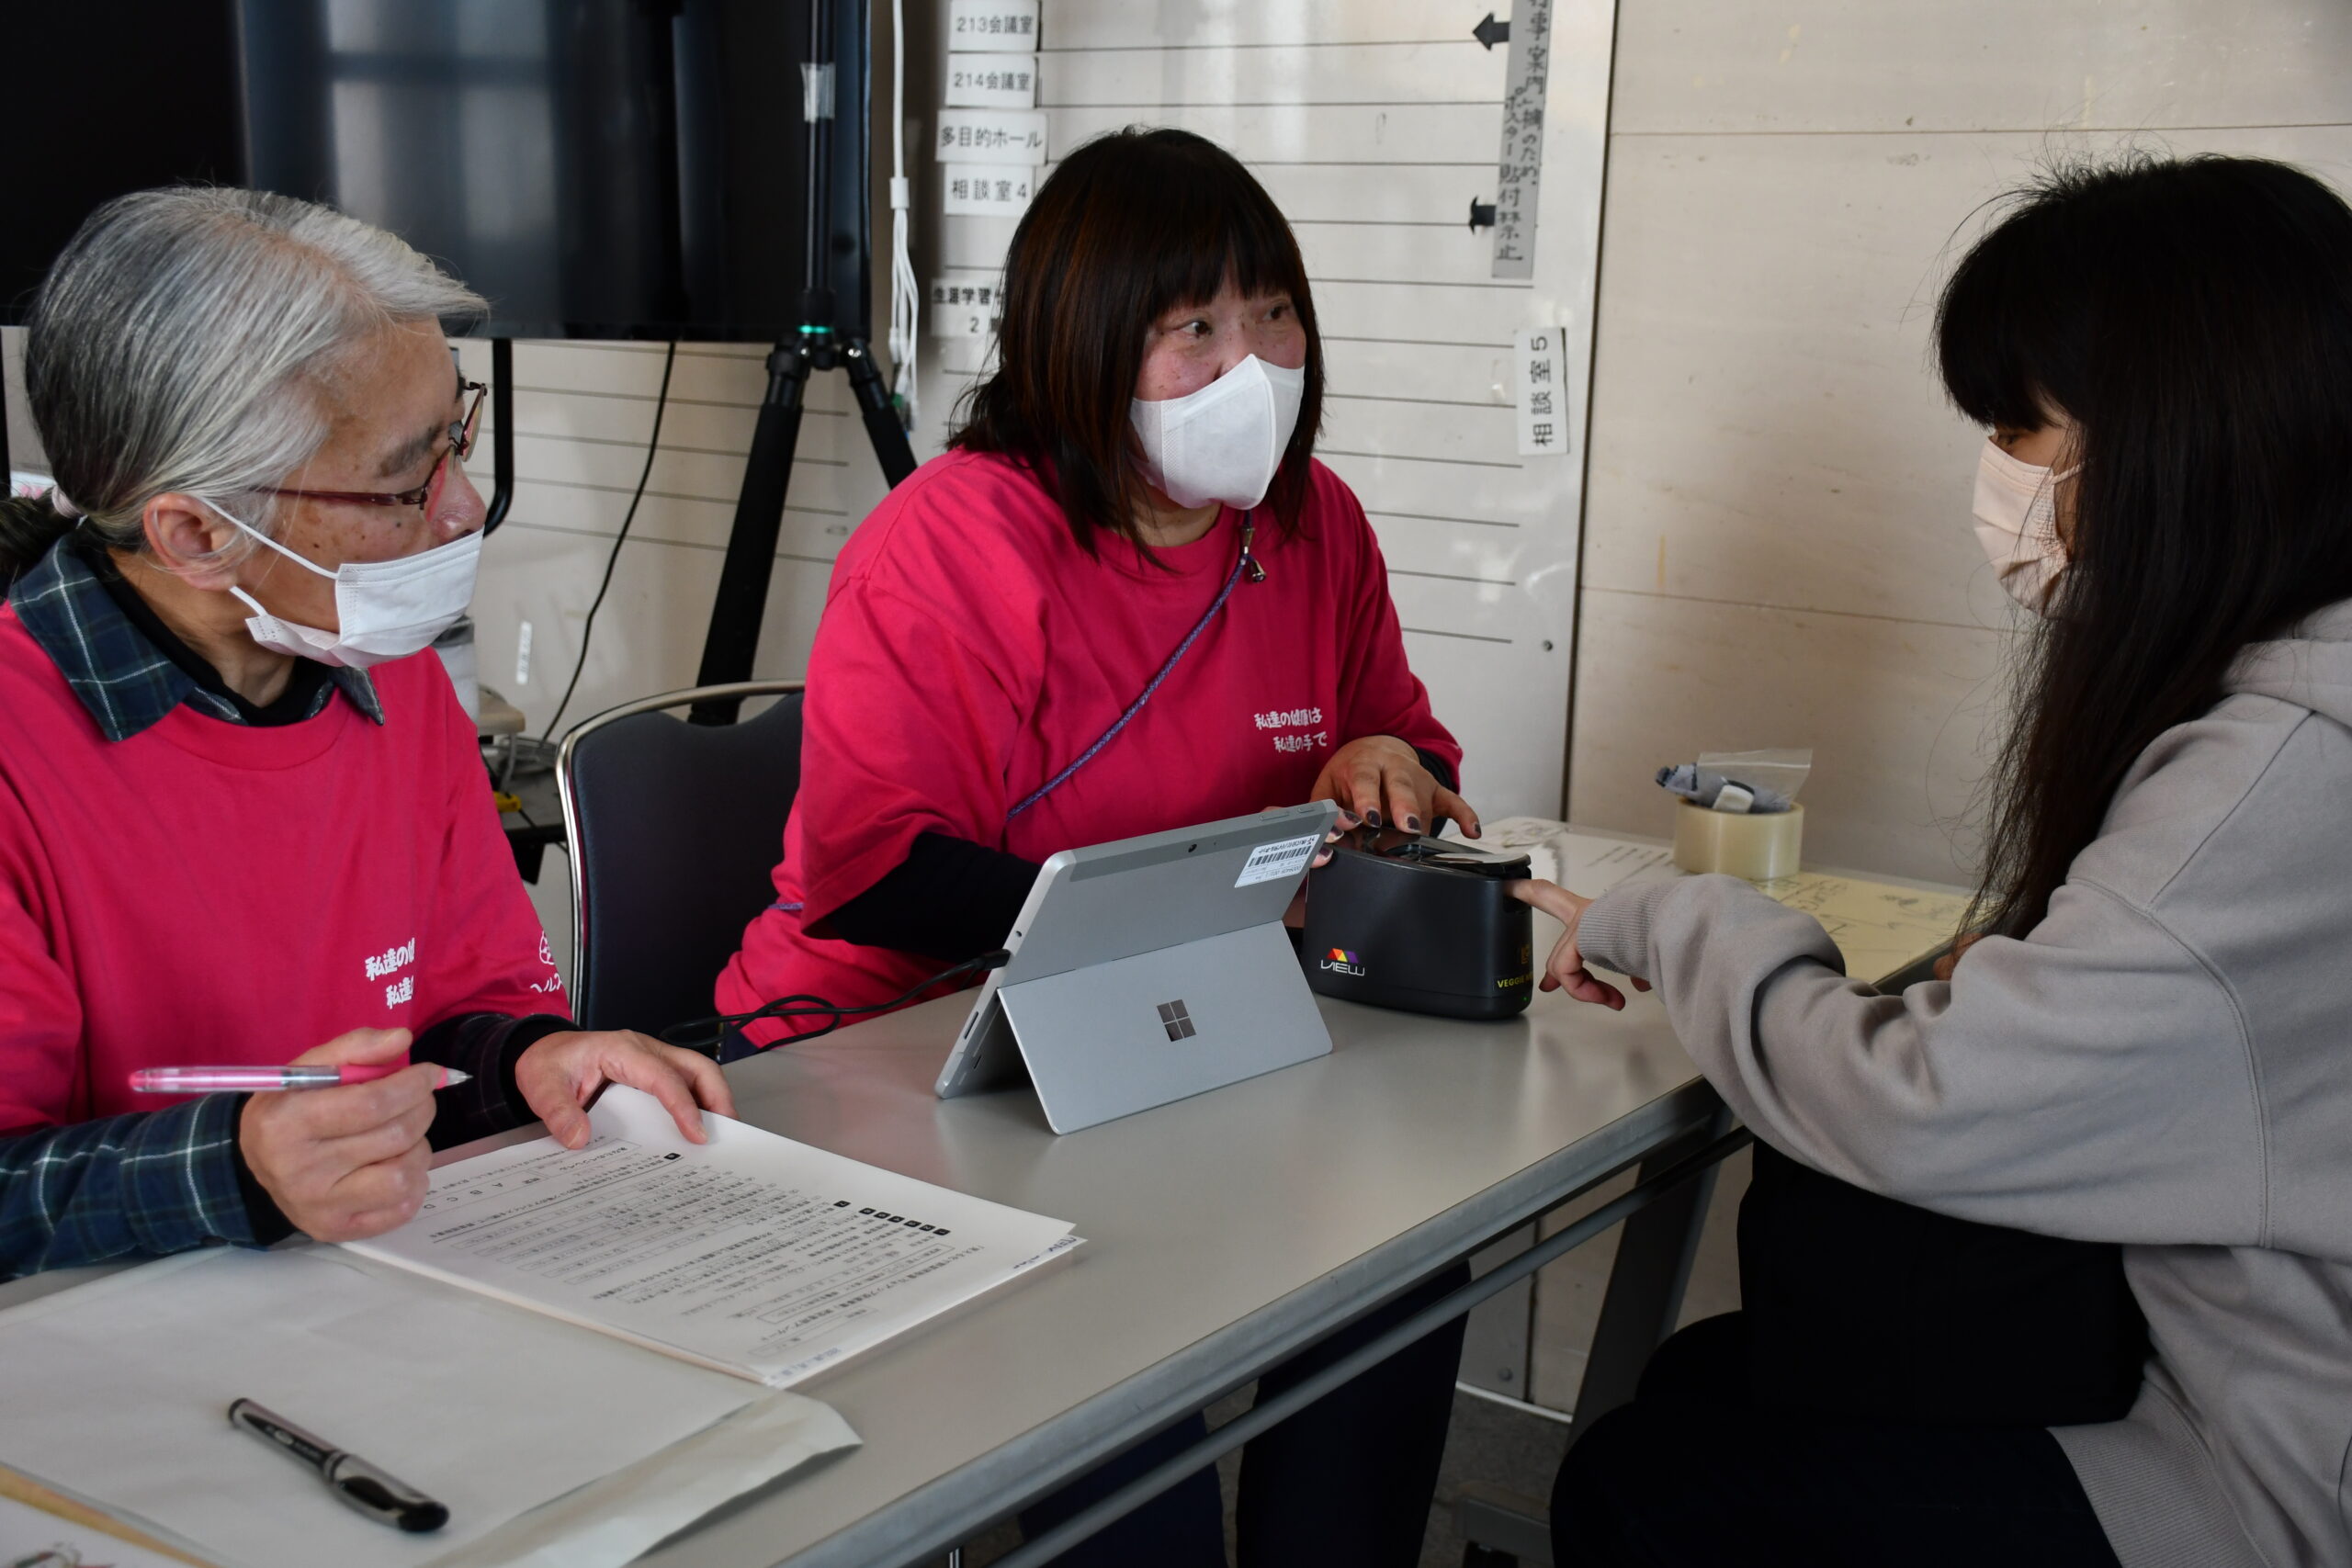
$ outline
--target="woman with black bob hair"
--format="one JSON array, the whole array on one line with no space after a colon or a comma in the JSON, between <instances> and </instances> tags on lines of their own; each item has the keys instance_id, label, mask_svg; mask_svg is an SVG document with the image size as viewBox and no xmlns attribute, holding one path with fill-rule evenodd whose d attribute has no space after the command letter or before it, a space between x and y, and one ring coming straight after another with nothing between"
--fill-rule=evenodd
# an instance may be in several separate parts
<instances>
[{"instance_id":1,"label":"woman with black bob hair","mask_svg":"<svg viewBox=\"0 0 2352 1568\"><path fill-rule=\"evenodd\" d=\"M1009 247L996 365L949 445L864 520L837 559L810 658L799 787L775 874L778 900L753 921L716 987L738 1051L787 1043L832 1017L779 1017L768 1003L804 995L841 1007L882 1005L1005 944L1044 860L1058 851L1321 799L1336 800L1343 821L1434 832L1446 818L1476 835L1476 817L1454 792L1462 755L1409 666L1378 542L1356 497L1316 458L1324 357L1297 242L1275 204L1231 154L1186 131L1127 130L1075 148L1037 191ZM1251 1441L1243 1466L1237 1534L1243 1565L1326 1562L1405 1568L1418 1561L1453 1399L1463 1328L1453 1323ZM1060 1559L1130 1568L1223 1563L1217 1477L1205 1469ZM1202 1434L1195 1415L1024 1513L1032 1535L1068 1518ZM1260 1380L1261 1397L1295 1383L1443 1292L1445 1274Z\"/></svg>"},{"instance_id":2,"label":"woman with black bob hair","mask_svg":"<svg viewBox=\"0 0 2352 1568\"><path fill-rule=\"evenodd\" d=\"M1538 883L1525 896L1568 922L1544 984L1608 1006L1623 1000L1595 967L1655 982L1688 1049L1771 1158L1876 1212L2053 1247L2115 1246L2153 1346L2124 1408L2089 1414L2057 1385L1988 1363L1984 1404L1951 1396L1936 1336L1884 1335L1894 1366L1765 1357L1758 1325L1786 1316L1792 1284L1743 1240L1743 1313L1693 1325L1659 1350L1635 1401L1583 1433L1558 1477L1552 1524L1561 1565L1763 1562L2250 1567L2352 1563L2345 1467L2352 1444L2352 837L2343 827L2352 791L2352 209L2312 175L2263 159L2141 157L2056 173L2026 192L1956 269L1937 321L1943 381L1961 412L1992 430L1976 484L1976 529L2009 591L2042 617L2025 642L2014 731L1997 780L1975 933L1939 979L1889 997L1848 980L1818 924L1724 876L1615 891L1594 902ZM2032 1343L2040 1313L2077 1328L2097 1269L2061 1253L2059 1286L1996 1247L2011 1288L1996 1335ZM1883 1256L1846 1263L1857 1295L1888 1294Z\"/></svg>"}]
</instances>

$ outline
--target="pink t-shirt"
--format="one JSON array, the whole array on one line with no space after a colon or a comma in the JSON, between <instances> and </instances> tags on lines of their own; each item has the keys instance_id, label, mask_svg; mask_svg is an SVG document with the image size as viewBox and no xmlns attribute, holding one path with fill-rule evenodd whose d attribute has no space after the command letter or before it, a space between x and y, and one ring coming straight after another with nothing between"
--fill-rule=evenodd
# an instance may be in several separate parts
<instances>
[{"instance_id":1,"label":"pink t-shirt","mask_svg":"<svg viewBox=\"0 0 2352 1568\"><path fill-rule=\"evenodd\" d=\"M175 1104L128 1091L126 1075L141 1066L183 1064L278 1065L356 1026L422 1028L459 1013L568 1013L560 979L497 822L472 728L430 651L373 671L386 721L380 728L338 694L311 720L279 728L243 728L182 706L134 737L108 742L48 657L10 611L0 609L0 1132Z\"/></svg>"},{"instance_id":2,"label":"pink t-shirt","mask_svg":"<svg viewBox=\"0 0 2352 1568\"><path fill-rule=\"evenodd\" d=\"M895 490L856 531L838 559L809 664L800 785L774 879L779 904L754 919L716 987L719 1009L734 1014L796 992L849 1006L898 997L942 965L927 958L810 935L808 929L900 864L922 832L948 834L1039 861L1057 851L1304 802L1331 752L1355 738L1389 734L1459 765L1460 752L1408 667L1380 551L1360 504L1340 479L1317 463L1298 534L1284 539L1264 520L1252 547L1266 580L1244 580L1133 722L1064 784L1016 818L1010 810L1069 764L1119 718L1213 603L1237 561L1241 515L1227 509L1201 541L1157 552L1157 566L1110 536L1092 556L1079 546L1051 493L1009 458L956 451L929 463ZM771 1021L746 1032L763 1044L794 1032Z\"/></svg>"}]
</instances>

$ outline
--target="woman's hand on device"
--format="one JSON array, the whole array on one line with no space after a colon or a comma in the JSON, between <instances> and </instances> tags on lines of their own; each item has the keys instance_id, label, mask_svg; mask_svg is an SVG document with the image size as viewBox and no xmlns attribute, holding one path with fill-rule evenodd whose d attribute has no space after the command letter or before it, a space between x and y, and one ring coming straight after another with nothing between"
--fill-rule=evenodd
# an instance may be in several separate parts
<instances>
[{"instance_id":1,"label":"woman's hand on device","mask_svg":"<svg viewBox=\"0 0 2352 1568\"><path fill-rule=\"evenodd\" d=\"M1482 831L1476 812L1456 794L1443 785L1424 767L1415 749L1393 736L1370 736L1350 741L1332 755L1316 782L1309 801L1332 799L1342 808L1342 826L1394 827L1413 833L1437 833L1447 818L1458 822L1465 837L1476 839Z\"/></svg>"},{"instance_id":2,"label":"woman's hand on device","mask_svg":"<svg viewBox=\"0 0 2352 1568\"><path fill-rule=\"evenodd\" d=\"M1566 929L1548 957L1540 988L1546 991L1564 989L1575 999L1622 1010L1626 999L1618 988L1595 976L1586 964L1577 944L1577 928L1582 914L1594 902L1547 880L1521 880L1509 885L1513 897L1558 920ZM1631 982L1637 990L1649 990L1648 981L1634 976Z\"/></svg>"},{"instance_id":3,"label":"woman's hand on device","mask_svg":"<svg viewBox=\"0 0 2352 1568\"><path fill-rule=\"evenodd\" d=\"M413 1217L426 1193L429 1150L424 1137L435 1111L432 1089L441 1069L431 1064L416 1064L404 1070L368 1083L251 1095L239 1117L239 1146L248 1168L290 1224L319 1241L362 1239L392 1229ZM362 1029L351 1032L296 1057L294 1065L372 1065L398 1060L411 1046L408 1030Z\"/></svg>"},{"instance_id":4,"label":"woman's hand on device","mask_svg":"<svg viewBox=\"0 0 2352 1568\"><path fill-rule=\"evenodd\" d=\"M642 1090L662 1102L686 1137L698 1144L707 1141L700 1112L704 1108L729 1117L735 1112L731 1093L716 1063L707 1056L666 1044L632 1031L557 1032L545 1036L526 1049L515 1064L516 1083L532 1111L544 1122L549 1134L567 1148L579 1148L590 1139L590 1125L584 1110L607 1083L620 1083Z\"/></svg>"}]
</instances>

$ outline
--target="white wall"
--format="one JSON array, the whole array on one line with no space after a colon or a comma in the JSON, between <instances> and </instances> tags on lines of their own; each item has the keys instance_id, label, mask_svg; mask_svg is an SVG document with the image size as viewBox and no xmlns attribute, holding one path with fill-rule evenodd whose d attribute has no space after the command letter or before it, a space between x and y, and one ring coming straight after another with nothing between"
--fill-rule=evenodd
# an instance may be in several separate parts
<instances>
[{"instance_id":1,"label":"white wall","mask_svg":"<svg viewBox=\"0 0 2352 1568\"><path fill-rule=\"evenodd\" d=\"M486 546L473 612L481 679L524 710L535 733L548 724L581 649L585 618L644 463L664 353L662 344L521 342L515 348L515 500L506 523ZM764 377L760 345L681 345L655 463L613 579L565 726L621 701L693 683ZM886 491L839 373L811 381L755 670L759 675L796 675L803 670L831 558L850 529ZM487 378L489 347L470 342L460 346L468 375ZM516 678L517 638L525 620L534 628L527 678ZM474 477L487 489L489 465L478 457Z\"/></svg>"},{"instance_id":2,"label":"white wall","mask_svg":"<svg viewBox=\"0 0 2352 1568\"><path fill-rule=\"evenodd\" d=\"M1702 749L1814 745L1807 859L1950 881L1964 879L1970 839L1952 830L1983 775L1984 746L2005 712L1999 669L2012 618L1968 527L1977 433L1947 409L1931 371L1928 337L1938 282L1966 243L1972 211L2054 154L2130 145L2279 155L2342 182L2352 168L2352 10L2333 0L1973 0L1967 5L1884 0L1629 0L1621 7L1609 155L1568 806L1579 821L1660 834L1669 818L1653 771Z\"/></svg>"}]
</instances>

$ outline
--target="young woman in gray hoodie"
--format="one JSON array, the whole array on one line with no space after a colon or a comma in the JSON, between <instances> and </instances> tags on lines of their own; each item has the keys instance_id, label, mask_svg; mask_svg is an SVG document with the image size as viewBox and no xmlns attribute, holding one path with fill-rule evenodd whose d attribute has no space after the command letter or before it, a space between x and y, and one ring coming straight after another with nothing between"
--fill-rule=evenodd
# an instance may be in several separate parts
<instances>
[{"instance_id":1,"label":"young woman in gray hoodie","mask_svg":"<svg viewBox=\"0 0 2352 1568\"><path fill-rule=\"evenodd\" d=\"M2352 209L2311 175L2266 160L2132 160L2054 175L2024 196L1956 270L1938 318L1943 379L1961 411L1994 430L1977 485L1978 531L2010 590L2039 613L1993 813L1982 918L1948 979L1885 996L1849 979L1818 923L1725 876L1625 887L1591 902L1544 883L1523 895L1567 924L1543 984L1607 1006L1623 1002L1598 968L1655 985L1690 1055L1761 1141L1818 1173L1945 1216L2120 1247L2153 1349L2124 1419L2054 1428L1822 1421L1755 1407L1739 1389L1651 1390L1583 1435L1562 1470L1553 1519L1559 1564L1973 1562L2231 1568L2352 1565Z\"/></svg>"}]
</instances>

